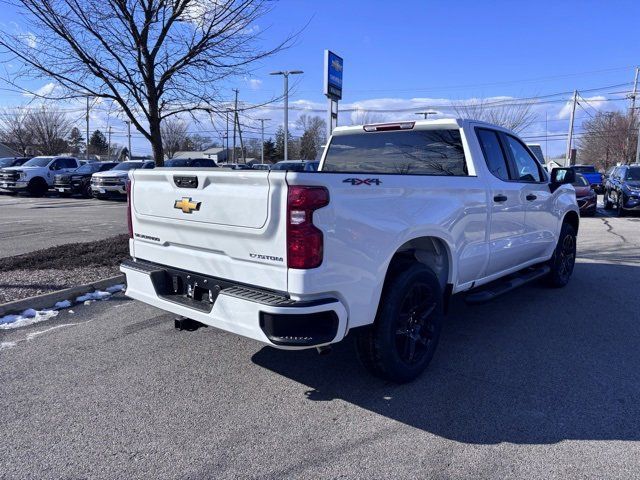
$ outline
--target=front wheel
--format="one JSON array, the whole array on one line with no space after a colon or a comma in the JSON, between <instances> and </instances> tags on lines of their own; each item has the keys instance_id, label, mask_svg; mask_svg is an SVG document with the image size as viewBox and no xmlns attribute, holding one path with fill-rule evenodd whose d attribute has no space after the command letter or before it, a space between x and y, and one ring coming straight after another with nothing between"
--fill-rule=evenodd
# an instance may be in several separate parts
<instances>
[{"instance_id":1,"label":"front wheel","mask_svg":"<svg viewBox=\"0 0 640 480\"><path fill-rule=\"evenodd\" d=\"M569 281L575 265L576 253L576 232L573 226L565 222L562 226L560 236L554 253L549 263L551 270L548 276L548 284L553 287L557 288L564 287Z\"/></svg>"},{"instance_id":2,"label":"front wheel","mask_svg":"<svg viewBox=\"0 0 640 480\"><path fill-rule=\"evenodd\" d=\"M604 209L609 210L613 207L613 205L610 198L608 194L605 189L605 191L603 195L603 199Z\"/></svg>"},{"instance_id":3,"label":"front wheel","mask_svg":"<svg viewBox=\"0 0 640 480\"><path fill-rule=\"evenodd\" d=\"M624 195L619 193L617 196L617 213L618 217L624 217L626 213L624 209Z\"/></svg>"},{"instance_id":4,"label":"front wheel","mask_svg":"<svg viewBox=\"0 0 640 480\"><path fill-rule=\"evenodd\" d=\"M390 280L385 286L374 324L359 332L356 341L358 355L364 366L375 375L394 382L401 383L412 381L422 373L430 362L435 352L443 322L442 301L442 293L439 281L433 271L421 264L413 264Z\"/></svg>"}]
</instances>

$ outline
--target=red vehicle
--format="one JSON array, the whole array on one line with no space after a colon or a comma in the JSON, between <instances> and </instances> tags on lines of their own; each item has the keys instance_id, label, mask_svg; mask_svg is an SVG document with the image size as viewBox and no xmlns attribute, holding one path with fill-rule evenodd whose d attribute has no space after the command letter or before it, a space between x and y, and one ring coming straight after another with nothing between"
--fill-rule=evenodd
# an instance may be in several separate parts
<instances>
[{"instance_id":1,"label":"red vehicle","mask_svg":"<svg viewBox=\"0 0 640 480\"><path fill-rule=\"evenodd\" d=\"M597 202L597 194L586 178L581 174L576 172L576 178L574 183L572 184L576 192L576 198L580 211L580 216L594 216L596 212Z\"/></svg>"}]
</instances>

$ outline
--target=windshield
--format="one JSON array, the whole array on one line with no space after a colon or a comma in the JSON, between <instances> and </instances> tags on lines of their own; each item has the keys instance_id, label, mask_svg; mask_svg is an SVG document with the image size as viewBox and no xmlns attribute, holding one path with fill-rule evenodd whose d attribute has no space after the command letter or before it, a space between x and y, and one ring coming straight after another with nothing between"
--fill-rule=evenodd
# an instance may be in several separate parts
<instances>
[{"instance_id":1,"label":"windshield","mask_svg":"<svg viewBox=\"0 0 640 480\"><path fill-rule=\"evenodd\" d=\"M88 163L83 165L76 169L73 173L84 174L93 173L98 171L100 167L101 164L96 162L97 163Z\"/></svg>"},{"instance_id":2,"label":"windshield","mask_svg":"<svg viewBox=\"0 0 640 480\"><path fill-rule=\"evenodd\" d=\"M576 166L572 168L579 173L595 173L596 171L594 166Z\"/></svg>"},{"instance_id":3,"label":"windshield","mask_svg":"<svg viewBox=\"0 0 640 480\"><path fill-rule=\"evenodd\" d=\"M35 157L23 164L23 166L28 167L43 167L48 165L54 157Z\"/></svg>"},{"instance_id":4,"label":"windshield","mask_svg":"<svg viewBox=\"0 0 640 480\"><path fill-rule=\"evenodd\" d=\"M589 182L588 182L584 176L578 173L577 172L575 182L571 185L579 187L590 186Z\"/></svg>"},{"instance_id":5,"label":"windshield","mask_svg":"<svg viewBox=\"0 0 640 480\"><path fill-rule=\"evenodd\" d=\"M137 168L139 168L142 166L142 162L125 162L120 164L119 164L112 169L110 170L114 171L117 170L126 171Z\"/></svg>"},{"instance_id":6,"label":"windshield","mask_svg":"<svg viewBox=\"0 0 640 480\"><path fill-rule=\"evenodd\" d=\"M304 163L300 162L278 162L270 168L273 170L279 170L300 171L304 171L305 167Z\"/></svg>"},{"instance_id":7,"label":"windshield","mask_svg":"<svg viewBox=\"0 0 640 480\"><path fill-rule=\"evenodd\" d=\"M626 180L640 180L640 167L632 167L627 170Z\"/></svg>"},{"instance_id":8,"label":"windshield","mask_svg":"<svg viewBox=\"0 0 640 480\"><path fill-rule=\"evenodd\" d=\"M192 162L191 160L183 159L171 159L173 160L169 160L163 165L166 167L181 167L190 166L188 165Z\"/></svg>"},{"instance_id":9,"label":"windshield","mask_svg":"<svg viewBox=\"0 0 640 480\"><path fill-rule=\"evenodd\" d=\"M0 168L12 166L14 161L16 161L12 158L3 158L5 159L0 159Z\"/></svg>"}]
</instances>

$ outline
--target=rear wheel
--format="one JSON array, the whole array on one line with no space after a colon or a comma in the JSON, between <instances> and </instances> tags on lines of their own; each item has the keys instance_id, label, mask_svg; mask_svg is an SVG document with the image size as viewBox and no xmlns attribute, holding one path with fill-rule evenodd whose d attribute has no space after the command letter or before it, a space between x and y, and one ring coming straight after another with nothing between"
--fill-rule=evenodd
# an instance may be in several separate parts
<instances>
[{"instance_id":1,"label":"rear wheel","mask_svg":"<svg viewBox=\"0 0 640 480\"><path fill-rule=\"evenodd\" d=\"M574 227L567 222L562 225L560 236L554 253L549 263L551 270L548 277L548 284L554 288L564 287L569 281L575 265L576 253L576 233Z\"/></svg>"},{"instance_id":2,"label":"rear wheel","mask_svg":"<svg viewBox=\"0 0 640 480\"><path fill-rule=\"evenodd\" d=\"M409 382L421 374L430 362L435 352L443 322L442 303L442 293L439 281L434 273L422 264L412 264L389 281L385 286L374 325L358 332L356 343L358 354L364 366L375 375L397 383Z\"/></svg>"}]
</instances>

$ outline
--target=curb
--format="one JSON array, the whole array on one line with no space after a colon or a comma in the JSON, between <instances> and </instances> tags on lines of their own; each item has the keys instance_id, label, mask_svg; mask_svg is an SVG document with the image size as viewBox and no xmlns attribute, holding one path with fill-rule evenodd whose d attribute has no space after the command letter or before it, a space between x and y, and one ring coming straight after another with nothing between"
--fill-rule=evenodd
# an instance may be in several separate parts
<instances>
[{"instance_id":1,"label":"curb","mask_svg":"<svg viewBox=\"0 0 640 480\"><path fill-rule=\"evenodd\" d=\"M39 310L47 308L51 308L58 302L66 300L70 300L74 304L77 296L90 292L108 287L116 284L125 283L125 274L121 274L107 278L90 283L53 292L35 296L7 303L0 305L0 317L10 314L20 313L29 308Z\"/></svg>"}]
</instances>

